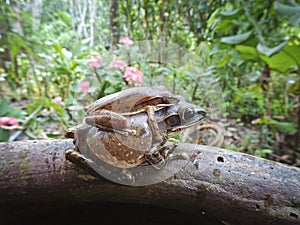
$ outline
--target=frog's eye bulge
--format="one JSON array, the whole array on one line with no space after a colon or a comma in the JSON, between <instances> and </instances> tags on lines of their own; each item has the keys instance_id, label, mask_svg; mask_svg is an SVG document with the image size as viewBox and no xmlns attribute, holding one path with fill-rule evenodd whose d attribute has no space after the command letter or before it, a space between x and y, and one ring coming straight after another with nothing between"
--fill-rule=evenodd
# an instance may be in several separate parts
<instances>
[{"instance_id":1,"label":"frog's eye bulge","mask_svg":"<svg viewBox=\"0 0 300 225\"><path fill-rule=\"evenodd\" d=\"M190 119L194 118L195 114L195 113L194 109L190 108L187 108L183 115L183 119L186 121L190 120Z\"/></svg>"},{"instance_id":2,"label":"frog's eye bulge","mask_svg":"<svg viewBox=\"0 0 300 225\"><path fill-rule=\"evenodd\" d=\"M192 120L192 119L196 117L200 117L200 119L204 119L206 116L206 111L204 109L200 108L188 108L184 111L183 116L183 118L182 119L186 121Z\"/></svg>"}]
</instances>

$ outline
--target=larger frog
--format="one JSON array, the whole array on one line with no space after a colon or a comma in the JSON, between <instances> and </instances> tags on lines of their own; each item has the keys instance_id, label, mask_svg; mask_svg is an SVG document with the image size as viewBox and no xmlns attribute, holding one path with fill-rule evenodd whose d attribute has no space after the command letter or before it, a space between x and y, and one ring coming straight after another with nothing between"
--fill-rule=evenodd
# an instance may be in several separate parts
<instances>
[{"instance_id":1,"label":"larger frog","mask_svg":"<svg viewBox=\"0 0 300 225\"><path fill-rule=\"evenodd\" d=\"M96 115L98 120L102 120L102 122L97 124L98 127L103 130L112 131L112 127L106 125L105 123L103 126L104 121L109 121L106 116L108 115L115 119L116 123L120 123L120 119L119 115L130 115L142 112L147 112L150 128L154 134L154 139L157 141L163 141L155 132L158 128L154 116L154 112L168 106L174 105L178 103L179 101L178 97L171 93L164 86L160 86L155 88L151 87L137 87L123 90L123 91L103 97L87 106L84 109L88 116L92 116ZM92 120L87 120L89 125L95 125ZM115 125L119 127L119 124Z\"/></svg>"},{"instance_id":2,"label":"larger frog","mask_svg":"<svg viewBox=\"0 0 300 225\"><path fill-rule=\"evenodd\" d=\"M106 112L106 114L87 116L85 123L75 131L75 141L76 151L68 151L66 156L69 160L74 162L81 161L91 161L82 155L78 154L78 152L91 154L98 159L100 159L113 166L120 168L128 168L148 164L156 164L169 156L171 151L176 145L167 146L166 143L170 136L180 130L185 129L200 122L206 115L205 110L195 105L185 102L183 98L177 98L181 100L177 104L173 104L155 111L153 116L158 127L154 134L150 127L149 115L143 111L137 113L124 115ZM160 136L161 141L157 141L154 137L156 135ZM77 159L81 156L81 160ZM108 128L103 130L103 127Z\"/></svg>"},{"instance_id":3,"label":"larger frog","mask_svg":"<svg viewBox=\"0 0 300 225\"><path fill-rule=\"evenodd\" d=\"M96 101L85 107L84 106L84 111L89 115L98 115L103 110L107 110L111 111L115 113L124 114L132 114L144 111L150 106L154 107L156 111L163 107L172 105L179 102L179 98L167 90L164 86L160 86L155 88L151 87L137 87L126 89L122 91L101 98Z\"/></svg>"}]
</instances>

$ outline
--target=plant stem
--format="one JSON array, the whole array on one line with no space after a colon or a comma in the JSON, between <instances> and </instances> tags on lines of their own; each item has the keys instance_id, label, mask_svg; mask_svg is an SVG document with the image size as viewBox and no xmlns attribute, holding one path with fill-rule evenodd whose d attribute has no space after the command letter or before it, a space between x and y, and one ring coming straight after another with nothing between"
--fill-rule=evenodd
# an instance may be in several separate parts
<instances>
[{"instance_id":1,"label":"plant stem","mask_svg":"<svg viewBox=\"0 0 300 225\"><path fill-rule=\"evenodd\" d=\"M44 99L43 97L41 103L36 110L27 117L23 124L22 124L24 128L21 130L17 131L11 136L10 137L8 141L9 142L16 140L23 132L24 131L26 130L26 127L30 120L36 116L41 110L43 107L44 103Z\"/></svg>"},{"instance_id":2,"label":"plant stem","mask_svg":"<svg viewBox=\"0 0 300 225\"><path fill-rule=\"evenodd\" d=\"M244 0L240 0L238 1L241 5L245 6L243 8L246 16L249 22L252 24L255 31L257 35L257 37L260 43L264 45L266 45L267 44L265 40L261 31L256 22L252 16L249 11L248 5Z\"/></svg>"},{"instance_id":3,"label":"plant stem","mask_svg":"<svg viewBox=\"0 0 300 225\"><path fill-rule=\"evenodd\" d=\"M95 67L94 70L94 71L99 82L99 83L103 83L102 82L101 78L96 69Z\"/></svg>"}]
</instances>

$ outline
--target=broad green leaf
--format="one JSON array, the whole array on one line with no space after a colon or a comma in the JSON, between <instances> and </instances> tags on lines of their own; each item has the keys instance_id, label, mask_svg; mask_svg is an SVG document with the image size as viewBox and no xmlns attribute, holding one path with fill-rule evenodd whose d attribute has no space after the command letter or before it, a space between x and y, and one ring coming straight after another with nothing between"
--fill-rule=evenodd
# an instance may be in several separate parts
<instances>
[{"instance_id":1,"label":"broad green leaf","mask_svg":"<svg viewBox=\"0 0 300 225\"><path fill-rule=\"evenodd\" d=\"M3 98L0 102L0 116L4 116L7 115L7 114L11 109L9 101L5 98Z\"/></svg>"},{"instance_id":2,"label":"broad green leaf","mask_svg":"<svg viewBox=\"0 0 300 225\"><path fill-rule=\"evenodd\" d=\"M241 34L225 37L221 38L221 42L234 45L237 44L239 44L245 41L251 36L252 32L250 31L242 34Z\"/></svg>"},{"instance_id":3,"label":"broad green leaf","mask_svg":"<svg viewBox=\"0 0 300 225\"><path fill-rule=\"evenodd\" d=\"M57 44L53 44L53 46L55 50L60 56L63 60L64 57L63 51L61 45Z\"/></svg>"},{"instance_id":4,"label":"broad green leaf","mask_svg":"<svg viewBox=\"0 0 300 225\"><path fill-rule=\"evenodd\" d=\"M289 122L283 122L279 121L266 117L265 117L261 120L263 124L272 125L280 132L286 134L295 134L297 132L297 128L295 123Z\"/></svg>"},{"instance_id":5,"label":"broad green leaf","mask_svg":"<svg viewBox=\"0 0 300 225\"><path fill-rule=\"evenodd\" d=\"M72 68L72 70L76 68L77 65L78 67L79 63L75 60L71 60L69 64L70 68L71 70Z\"/></svg>"},{"instance_id":6,"label":"broad green leaf","mask_svg":"<svg viewBox=\"0 0 300 225\"><path fill-rule=\"evenodd\" d=\"M273 124L279 132L286 134L291 134L291 135L296 133L297 131L296 125L295 123L285 122L279 122L274 120L274 123Z\"/></svg>"},{"instance_id":7,"label":"broad green leaf","mask_svg":"<svg viewBox=\"0 0 300 225\"><path fill-rule=\"evenodd\" d=\"M229 54L228 54L224 55L224 56L217 64L218 67L223 67L228 63L232 56Z\"/></svg>"},{"instance_id":8,"label":"broad green leaf","mask_svg":"<svg viewBox=\"0 0 300 225\"><path fill-rule=\"evenodd\" d=\"M276 1L274 5L275 12L276 10L280 16L284 17L289 19L289 24L293 25L294 26L300 25L300 5L296 3L289 5L283 4L277 1Z\"/></svg>"},{"instance_id":9,"label":"broad green leaf","mask_svg":"<svg viewBox=\"0 0 300 225\"><path fill-rule=\"evenodd\" d=\"M91 54L89 52L85 52L81 54L79 54L78 53L77 58L80 59L84 58L89 55Z\"/></svg>"},{"instance_id":10,"label":"broad green leaf","mask_svg":"<svg viewBox=\"0 0 300 225\"><path fill-rule=\"evenodd\" d=\"M70 26L71 24L71 20L69 14L65 12L58 12L57 15L66 25Z\"/></svg>"},{"instance_id":11,"label":"broad green leaf","mask_svg":"<svg viewBox=\"0 0 300 225\"><path fill-rule=\"evenodd\" d=\"M64 110L62 107L62 106L59 105L59 104L51 102L50 105L59 115L63 115L62 114Z\"/></svg>"},{"instance_id":12,"label":"broad green leaf","mask_svg":"<svg viewBox=\"0 0 300 225\"><path fill-rule=\"evenodd\" d=\"M275 54L270 57L260 54L260 58L267 63L270 68L276 70L280 72L285 72L289 70L290 69L297 67L298 71L300 68L300 42L299 38L295 37L290 39L281 51L276 54Z\"/></svg>"},{"instance_id":13,"label":"broad green leaf","mask_svg":"<svg viewBox=\"0 0 300 225\"><path fill-rule=\"evenodd\" d=\"M17 118L23 118L25 112L18 108L13 107L9 101L6 99L4 98L0 100L0 116L11 116Z\"/></svg>"},{"instance_id":14,"label":"broad green leaf","mask_svg":"<svg viewBox=\"0 0 300 225\"><path fill-rule=\"evenodd\" d=\"M239 53L241 57L245 60L252 60L257 61L259 59L259 55L256 49L257 48L251 47L253 46L240 45L236 45L235 47Z\"/></svg>"},{"instance_id":15,"label":"broad green leaf","mask_svg":"<svg viewBox=\"0 0 300 225\"><path fill-rule=\"evenodd\" d=\"M284 41L284 42L273 48L268 48L270 47L265 46L260 43L257 46L257 51L269 57L279 52L286 46L287 42L288 41Z\"/></svg>"},{"instance_id":16,"label":"broad green leaf","mask_svg":"<svg viewBox=\"0 0 300 225\"><path fill-rule=\"evenodd\" d=\"M0 129L0 142L4 142L8 141L10 134L10 132L8 130Z\"/></svg>"}]
</instances>

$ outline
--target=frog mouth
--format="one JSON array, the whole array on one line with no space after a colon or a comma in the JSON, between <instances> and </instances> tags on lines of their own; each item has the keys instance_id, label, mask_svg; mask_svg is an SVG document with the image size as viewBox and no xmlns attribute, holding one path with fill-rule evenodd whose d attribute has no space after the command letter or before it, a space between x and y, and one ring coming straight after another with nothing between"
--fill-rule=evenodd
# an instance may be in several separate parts
<instances>
[{"instance_id":1,"label":"frog mouth","mask_svg":"<svg viewBox=\"0 0 300 225\"><path fill-rule=\"evenodd\" d=\"M206 111L200 108L194 111L196 115L186 120L183 118L178 119L183 122L181 123L180 121L180 125L176 124L178 125L173 126L168 129L168 132L172 132L172 133L181 131L185 129L189 128L198 124L204 119L206 118Z\"/></svg>"}]
</instances>

